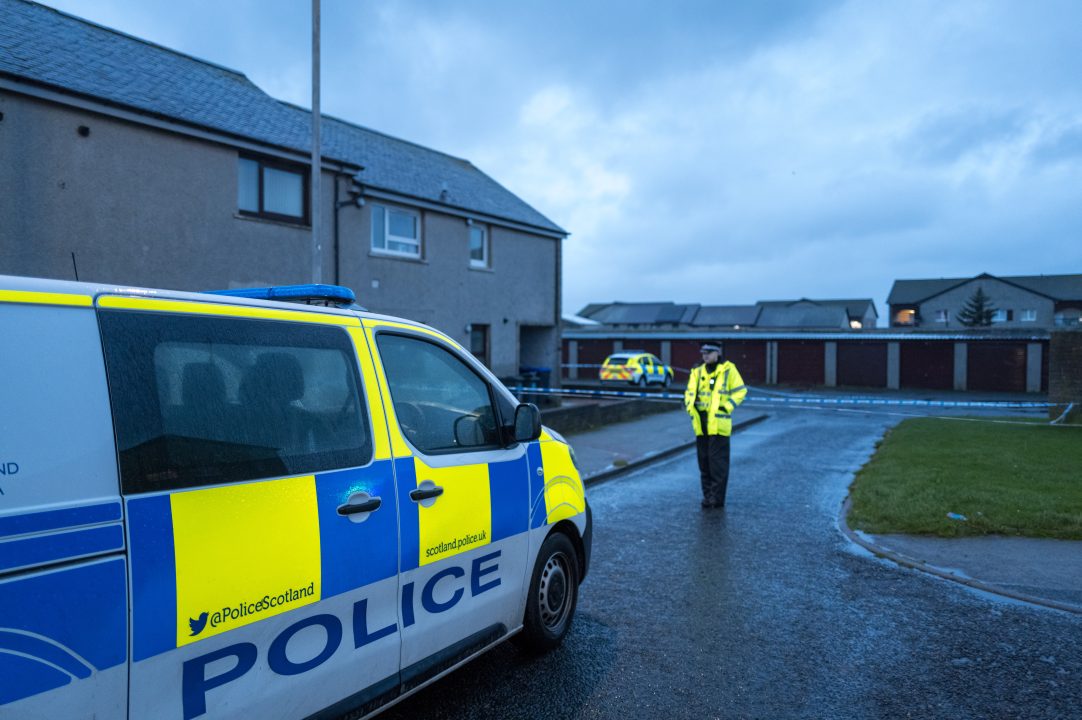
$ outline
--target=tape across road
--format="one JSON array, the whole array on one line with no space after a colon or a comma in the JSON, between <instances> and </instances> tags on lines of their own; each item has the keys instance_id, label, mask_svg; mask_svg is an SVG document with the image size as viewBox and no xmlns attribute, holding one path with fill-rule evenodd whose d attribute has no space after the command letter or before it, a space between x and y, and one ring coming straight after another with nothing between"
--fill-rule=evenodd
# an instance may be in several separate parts
<instances>
[{"instance_id":1,"label":"tape across road","mask_svg":"<svg viewBox=\"0 0 1082 720\"><path fill-rule=\"evenodd\" d=\"M845 405L955 408L1010 409L1029 409L1038 410L1050 408L1057 403L1029 401L948 401L852 396L832 397L787 395L748 386L749 392L745 402L803 405ZM607 398L641 399L659 401L684 401L684 393L610 390L534 388L510 385L509 390L517 395L540 395L585 396Z\"/></svg>"}]
</instances>

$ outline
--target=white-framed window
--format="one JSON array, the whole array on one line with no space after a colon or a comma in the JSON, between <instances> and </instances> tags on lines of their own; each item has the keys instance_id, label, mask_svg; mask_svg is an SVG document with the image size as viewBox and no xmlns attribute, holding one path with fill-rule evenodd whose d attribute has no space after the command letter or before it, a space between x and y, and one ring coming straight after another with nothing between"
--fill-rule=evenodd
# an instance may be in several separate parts
<instances>
[{"instance_id":1,"label":"white-framed window","mask_svg":"<svg viewBox=\"0 0 1082 720\"><path fill-rule=\"evenodd\" d=\"M1037 319L1037 311L1034 309L1024 309L1021 311L1020 320L1023 322L1035 322Z\"/></svg>"},{"instance_id":2,"label":"white-framed window","mask_svg":"<svg viewBox=\"0 0 1082 720\"><path fill-rule=\"evenodd\" d=\"M486 228L475 225L469 226L469 262L471 267L481 268L485 268L489 267L489 234Z\"/></svg>"},{"instance_id":3,"label":"white-framed window","mask_svg":"<svg viewBox=\"0 0 1082 720\"><path fill-rule=\"evenodd\" d=\"M374 252L416 258L421 257L421 225L419 213L413 211L381 205L372 205L372 223L371 248Z\"/></svg>"},{"instance_id":4,"label":"white-framed window","mask_svg":"<svg viewBox=\"0 0 1082 720\"><path fill-rule=\"evenodd\" d=\"M935 322L940 323L946 324L949 320L949 310L945 309L941 309L936 311Z\"/></svg>"},{"instance_id":5,"label":"white-framed window","mask_svg":"<svg viewBox=\"0 0 1082 720\"><path fill-rule=\"evenodd\" d=\"M997 309L993 314L991 320L994 323L999 323L1011 321L1013 320L1013 310Z\"/></svg>"}]
</instances>

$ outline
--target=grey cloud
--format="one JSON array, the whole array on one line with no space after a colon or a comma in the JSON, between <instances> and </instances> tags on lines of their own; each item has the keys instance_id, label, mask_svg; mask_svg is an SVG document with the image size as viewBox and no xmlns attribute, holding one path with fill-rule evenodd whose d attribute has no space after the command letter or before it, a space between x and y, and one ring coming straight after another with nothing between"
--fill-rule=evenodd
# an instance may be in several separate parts
<instances>
[{"instance_id":1,"label":"grey cloud","mask_svg":"<svg viewBox=\"0 0 1082 720\"><path fill-rule=\"evenodd\" d=\"M1035 163L1043 165L1047 164L1070 163L1077 162L1082 156L1082 124L1044 135L1032 148L1030 156Z\"/></svg>"},{"instance_id":2,"label":"grey cloud","mask_svg":"<svg viewBox=\"0 0 1082 720\"><path fill-rule=\"evenodd\" d=\"M958 108L931 113L924 117L917 126L899 145L899 154L904 159L909 158L932 164L950 164L970 154L988 147L1017 140L1025 130L1028 119L1026 113L1016 109Z\"/></svg>"}]
</instances>

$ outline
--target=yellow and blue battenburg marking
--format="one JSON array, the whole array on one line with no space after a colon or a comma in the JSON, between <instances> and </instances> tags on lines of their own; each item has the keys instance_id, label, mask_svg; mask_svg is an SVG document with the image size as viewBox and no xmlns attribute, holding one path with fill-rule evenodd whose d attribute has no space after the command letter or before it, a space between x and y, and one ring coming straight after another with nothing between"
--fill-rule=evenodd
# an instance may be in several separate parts
<instances>
[{"instance_id":1,"label":"yellow and blue battenburg marking","mask_svg":"<svg viewBox=\"0 0 1082 720\"><path fill-rule=\"evenodd\" d=\"M527 478L527 456L515 460L448 468L431 468L418 458L411 457L395 459L395 471L398 483L401 514L402 547L401 558L403 571L411 570L525 532L529 527L528 517L529 485ZM428 508L410 499L410 492L418 487L425 479L449 490Z\"/></svg>"},{"instance_id":2,"label":"yellow and blue battenburg marking","mask_svg":"<svg viewBox=\"0 0 1082 720\"><path fill-rule=\"evenodd\" d=\"M52 569L26 572L0 582L0 706L91 677L92 673L126 663L126 559L114 556L59 568L54 564L123 549L120 502L112 501L67 508L18 514L0 518L0 569L7 570L52 564Z\"/></svg>"},{"instance_id":3,"label":"yellow and blue battenburg marking","mask_svg":"<svg viewBox=\"0 0 1082 720\"><path fill-rule=\"evenodd\" d=\"M129 499L128 505L132 569L134 660L139 661L210 636L231 630L395 575L397 571L397 519L393 508L394 484L390 461L377 461L364 468ZM373 512L364 523L353 523L336 512L351 494L363 491L388 503L383 512Z\"/></svg>"},{"instance_id":4,"label":"yellow and blue battenburg marking","mask_svg":"<svg viewBox=\"0 0 1082 720\"><path fill-rule=\"evenodd\" d=\"M0 583L0 706L89 678L93 673L123 664L127 661L126 626L126 562L121 556L47 572L21 576Z\"/></svg>"},{"instance_id":5,"label":"yellow and blue battenburg marking","mask_svg":"<svg viewBox=\"0 0 1082 720\"><path fill-rule=\"evenodd\" d=\"M531 492L530 527L535 528L569 518L585 511L585 491L578 472L571 458L569 447L543 431L540 440L528 446Z\"/></svg>"}]
</instances>

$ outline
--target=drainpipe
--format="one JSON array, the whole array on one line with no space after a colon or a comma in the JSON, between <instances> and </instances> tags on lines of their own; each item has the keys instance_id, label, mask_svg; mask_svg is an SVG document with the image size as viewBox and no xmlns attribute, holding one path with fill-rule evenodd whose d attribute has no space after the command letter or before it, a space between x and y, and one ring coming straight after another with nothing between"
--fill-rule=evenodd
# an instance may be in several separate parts
<instances>
[{"instance_id":1,"label":"drainpipe","mask_svg":"<svg viewBox=\"0 0 1082 720\"><path fill-rule=\"evenodd\" d=\"M361 208L364 204L363 193L363 187L356 177L336 173L334 180L334 206L333 225L334 285L341 285L340 258L340 226L339 213L342 208L351 205ZM343 177L350 177L352 183L348 191L349 196L348 200L338 200L339 192L339 180Z\"/></svg>"}]
</instances>

